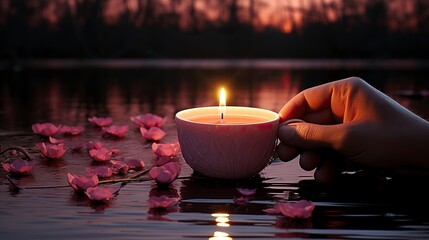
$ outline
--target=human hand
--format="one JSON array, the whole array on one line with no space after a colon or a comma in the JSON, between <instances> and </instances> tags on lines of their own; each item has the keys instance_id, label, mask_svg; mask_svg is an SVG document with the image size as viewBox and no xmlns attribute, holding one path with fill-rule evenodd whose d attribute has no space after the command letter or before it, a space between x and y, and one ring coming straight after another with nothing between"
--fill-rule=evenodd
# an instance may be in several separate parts
<instances>
[{"instance_id":1,"label":"human hand","mask_svg":"<svg viewBox=\"0 0 429 240\"><path fill-rule=\"evenodd\" d=\"M279 112L281 122L294 118L298 118L308 122L280 126L278 134L280 141L277 151L279 158L284 161L290 161L300 154L300 166L305 170L315 170L315 179L321 182L330 182L336 174L346 170L352 165L364 168L376 169L399 174L429 174L429 163L426 155L429 138L429 123L405 108L386 95L371 86L360 78L352 77L307 89L293 97Z\"/></svg>"}]
</instances>

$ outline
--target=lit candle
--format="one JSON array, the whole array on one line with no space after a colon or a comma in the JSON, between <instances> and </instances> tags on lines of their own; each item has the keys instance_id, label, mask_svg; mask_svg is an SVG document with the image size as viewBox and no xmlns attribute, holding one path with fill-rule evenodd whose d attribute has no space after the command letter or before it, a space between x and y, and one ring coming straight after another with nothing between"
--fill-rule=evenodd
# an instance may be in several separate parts
<instances>
[{"instance_id":1,"label":"lit candle","mask_svg":"<svg viewBox=\"0 0 429 240\"><path fill-rule=\"evenodd\" d=\"M184 159L195 172L209 177L225 179L239 179L251 177L258 173L267 166L274 152L279 120L279 115L275 112L268 110L259 108L235 106L226 106L226 94L224 89L220 91L220 99L219 106L200 107L182 110L176 114L176 124L178 132L178 137Z\"/></svg>"},{"instance_id":2,"label":"lit candle","mask_svg":"<svg viewBox=\"0 0 429 240\"><path fill-rule=\"evenodd\" d=\"M224 89L225 88L221 88L220 94L219 107L220 117L222 123L224 120L226 109L226 93Z\"/></svg>"}]
</instances>

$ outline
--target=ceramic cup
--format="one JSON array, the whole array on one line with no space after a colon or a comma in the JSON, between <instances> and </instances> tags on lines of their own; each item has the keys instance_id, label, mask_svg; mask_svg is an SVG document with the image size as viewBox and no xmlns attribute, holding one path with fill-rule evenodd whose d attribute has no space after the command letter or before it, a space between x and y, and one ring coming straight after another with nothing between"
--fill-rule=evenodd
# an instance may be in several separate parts
<instances>
[{"instance_id":1,"label":"ceramic cup","mask_svg":"<svg viewBox=\"0 0 429 240\"><path fill-rule=\"evenodd\" d=\"M187 109L177 113L175 117L181 151L186 162L196 173L209 177L223 179L241 179L251 177L259 173L266 167L274 153L279 122L279 117L277 113L269 110L257 108L226 106L224 122L220 120L219 107L214 107L204 107Z\"/></svg>"}]
</instances>

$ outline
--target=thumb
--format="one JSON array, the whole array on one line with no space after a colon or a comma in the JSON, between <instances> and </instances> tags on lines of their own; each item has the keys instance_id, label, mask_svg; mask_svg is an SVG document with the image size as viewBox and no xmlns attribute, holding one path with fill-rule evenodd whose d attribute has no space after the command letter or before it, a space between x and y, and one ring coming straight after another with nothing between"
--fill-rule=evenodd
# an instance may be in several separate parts
<instances>
[{"instance_id":1,"label":"thumb","mask_svg":"<svg viewBox=\"0 0 429 240\"><path fill-rule=\"evenodd\" d=\"M304 150L307 150L323 148L334 148L334 146L338 146L342 134L341 125L321 125L309 123L298 123L300 124L289 125L285 125L279 128L278 136L281 142L288 145Z\"/></svg>"}]
</instances>

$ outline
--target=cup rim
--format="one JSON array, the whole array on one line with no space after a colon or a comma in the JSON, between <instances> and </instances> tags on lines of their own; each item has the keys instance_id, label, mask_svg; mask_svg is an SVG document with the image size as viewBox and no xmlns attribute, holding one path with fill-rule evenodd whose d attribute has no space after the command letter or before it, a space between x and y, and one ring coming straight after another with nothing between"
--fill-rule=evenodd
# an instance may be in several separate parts
<instances>
[{"instance_id":1,"label":"cup rim","mask_svg":"<svg viewBox=\"0 0 429 240\"><path fill-rule=\"evenodd\" d=\"M219 123L207 123L191 121L188 119L183 117L184 114L195 111L207 109L208 110L216 109L216 112L219 108L219 106L208 106L204 107L197 107L185 109L180 111L175 114L175 118L188 123L204 125L229 126L257 125L275 122L275 121L279 121L279 114L273 111L267 109L261 108L242 106L226 106L226 109L251 109L254 111L259 111L262 113L273 116L272 117L272 119L268 119L265 121L258 122L254 123L225 123L220 125Z\"/></svg>"}]
</instances>

